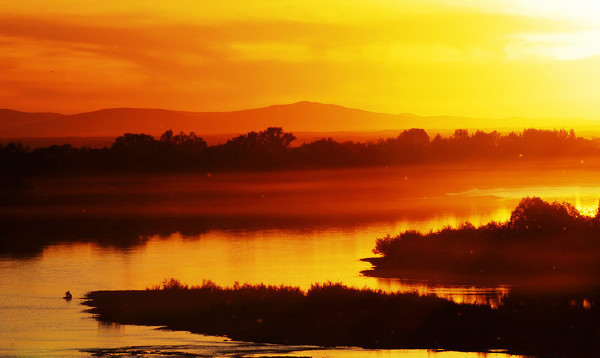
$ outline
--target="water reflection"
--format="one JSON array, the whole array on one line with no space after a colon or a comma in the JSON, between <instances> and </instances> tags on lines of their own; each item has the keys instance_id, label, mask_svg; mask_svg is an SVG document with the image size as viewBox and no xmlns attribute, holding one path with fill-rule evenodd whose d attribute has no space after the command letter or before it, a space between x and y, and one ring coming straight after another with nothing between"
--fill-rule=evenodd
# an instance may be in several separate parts
<instances>
[{"instance_id":1,"label":"water reflection","mask_svg":"<svg viewBox=\"0 0 600 358\"><path fill-rule=\"evenodd\" d=\"M93 242L111 247L124 248L145 244L149 236L167 237L176 232L192 237L214 230L238 231L289 230L310 232L331 229L360 231L363 227L384 226L389 230L378 235L394 234L407 229L434 230L446 225L456 226L467 220L476 225L492 220L505 221L522 196L538 195L551 200L569 200L585 213L595 210L598 198L597 175L594 171L524 170L503 171L499 168L483 169L418 166L392 169L335 170L238 174L216 174L210 177L200 175L64 178L45 178L31 182L35 189L21 197L0 204L0 255L15 257L36 257L46 246L67 242Z\"/></svg>"},{"instance_id":2,"label":"water reflection","mask_svg":"<svg viewBox=\"0 0 600 358\"><path fill-rule=\"evenodd\" d=\"M342 231L332 230L303 233L273 230L262 232L234 232L214 231L195 238L174 234L167 239L158 237L152 238L141 252L132 253L136 262L143 260L148 263L134 275L139 278L146 277L142 282L160 282L166 273L189 284L201 284L202 279L210 279L220 285L231 286L235 283L265 284L298 286L306 290L314 283L332 281L358 288L369 288L391 292L416 292L420 294L432 294L461 303L487 304L497 306L510 289L507 285L500 285L488 287L461 285L451 283L375 278L363 276L360 272L369 268L369 264L359 259L370 255L377 232L386 231L381 227L372 227L357 231ZM369 232L372 239L365 238L365 232Z\"/></svg>"},{"instance_id":3,"label":"water reflection","mask_svg":"<svg viewBox=\"0 0 600 358\"><path fill-rule=\"evenodd\" d=\"M365 357L380 358L502 358L512 357L517 358L526 357L517 355L510 355L500 352L474 353L433 350L373 350L348 347L335 349L336 348L320 349L316 347L288 346L234 342L229 343L194 345L156 346L146 346L124 347L105 349L93 349L85 351L100 356L137 356L168 357L176 356L197 357L221 357L225 358L232 357L242 358L259 357L295 357L328 358L332 357L341 358L361 358Z\"/></svg>"},{"instance_id":4,"label":"water reflection","mask_svg":"<svg viewBox=\"0 0 600 358\"><path fill-rule=\"evenodd\" d=\"M525 356L510 355L500 352L473 353L433 350L379 350L357 349L347 349L343 350L330 350L308 351L297 352L290 354L290 356L301 357L323 358L327 357L350 358L360 358L364 357L383 358L505 358L509 357L516 358L524 357ZM263 355L268 357L269 355Z\"/></svg>"},{"instance_id":5,"label":"water reflection","mask_svg":"<svg viewBox=\"0 0 600 358\"><path fill-rule=\"evenodd\" d=\"M504 298L508 296L510 292L510 285L499 285L491 287L486 287L467 285L453 285L449 282L436 284L435 282L387 278L376 278L378 282L379 287L389 292L416 293L420 295L434 295L458 303L484 305L494 308L498 308L502 303Z\"/></svg>"},{"instance_id":6,"label":"water reflection","mask_svg":"<svg viewBox=\"0 0 600 358\"><path fill-rule=\"evenodd\" d=\"M121 324L116 322L98 321L98 332L101 333L106 333L107 336L118 335L122 332L122 326Z\"/></svg>"},{"instance_id":7,"label":"water reflection","mask_svg":"<svg viewBox=\"0 0 600 358\"><path fill-rule=\"evenodd\" d=\"M505 188L505 187L486 189L470 189L466 191L451 193L447 195L470 198L475 197L491 197L509 199L518 199L534 195L542 198L548 201L566 201L573 204L583 215L594 216L598 208L598 201L600 193L600 187L593 185L591 186L528 186L512 188Z\"/></svg>"},{"instance_id":8,"label":"water reflection","mask_svg":"<svg viewBox=\"0 0 600 358\"><path fill-rule=\"evenodd\" d=\"M51 208L41 216L11 216L0 218L0 233L5 239L0 242L0 255L16 258L33 258L41 254L45 247L65 243L95 243L99 246L126 250L133 247L146 245L150 238L162 238L167 240L176 233L188 238L193 238L215 231L238 233L243 237L247 233L266 233L279 231L293 235L326 233L330 231L345 232L361 232L367 235L372 233L379 236L411 229L429 231L446 225L455 226L468 220L476 224L482 224L491 219L502 220L509 216L510 210L507 203L501 201L490 203L486 200L461 206L448 208L447 198L440 198L436 200L423 200L419 203L401 207L393 214L384 212L340 215L336 214L326 215L319 213L309 213L302 215L291 215L272 213L268 215L186 215L182 216L154 215L145 216L97 215L55 216ZM365 240L374 239L365 236ZM381 228L375 230L369 228Z\"/></svg>"},{"instance_id":9,"label":"water reflection","mask_svg":"<svg viewBox=\"0 0 600 358\"><path fill-rule=\"evenodd\" d=\"M239 282L293 285L307 289L314 282L341 282L352 287L432 294L458 302L499 305L511 289L505 283L462 285L451 282L370 278L360 275L371 266L359 259L371 256L376 238L410 229L428 231L469 221L477 225L493 220L506 221L522 195L536 195L555 200L571 200L575 194L579 208L590 208L597 203L597 173L545 174L530 170L520 173L405 168L350 171L334 171L237 175L225 174L211 177L125 178L92 178L38 183L30 198L0 207L0 347L0 356L18 354L29 355L60 351L60 355L76 354L78 348L109 348L136 345L164 346L195 345L202 338L182 332L161 332L150 328L113 325L100 326L81 310L78 300L85 292L104 289L143 289L171 276L192 285L209 279L227 287ZM365 356L422 357L433 355L451 358L453 353L345 350L330 355L341 357ZM70 304L59 298L69 289L76 297ZM584 307L596 304L591 298L577 300L574 304ZM317 356L329 356L328 350L309 353ZM550 186L555 181L563 187Z\"/></svg>"}]
</instances>

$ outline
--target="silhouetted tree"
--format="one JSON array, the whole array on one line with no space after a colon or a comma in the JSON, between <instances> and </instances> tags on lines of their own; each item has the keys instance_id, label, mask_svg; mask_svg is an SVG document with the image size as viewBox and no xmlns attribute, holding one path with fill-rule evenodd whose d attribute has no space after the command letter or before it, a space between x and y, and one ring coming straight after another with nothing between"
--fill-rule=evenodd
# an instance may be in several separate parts
<instances>
[{"instance_id":1,"label":"silhouetted tree","mask_svg":"<svg viewBox=\"0 0 600 358\"><path fill-rule=\"evenodd\" d=\"M581 216L579 212L575 207L568 203L547 203L539 197L523 198L517 207L511 214L509 225L510 228L518 231L533 230L547 231L558 230L564 230L571 227Z\"/></svg>"},{"instance_id":2,"label":"silhouetted tree","mask_svg":"<svg viewBox=\"0 0 600 358\"><path fill-rule=\"evenodd\" d=\"M161 142L168 145L172 143L173 137L173 131L170 129L161 134L160 141Z\"/></svg>"},{"instance_id":3,"label":"silhouetted tree","mask_svg":"<svg viewBox=\"0 0 600 358\"><path fill-rule=\"evenodd\" d=\"M230 140L222 146L222 152L230 163L240 167L249 168L272 168L287 162L287 152L289 144L297 138L293 134L284 132L280 127L269 127L266 131L256 132L252 131L245 135L241 135Z\"/></svg>"},{"instance_id":4,"label":"silhouetted tree","mask_svg":"<svg viewBox=\"0 0 600 358\"><path fill-rule=\"evenodd\" d=\"M112 149L118 150L129 149L139 150L143 150L147 148L151 148L156 147L157 142L152 136L145 134L138 134L126 133L122 136L117 137L113 145L112 144Z\"/></svg>"}]
</instances>

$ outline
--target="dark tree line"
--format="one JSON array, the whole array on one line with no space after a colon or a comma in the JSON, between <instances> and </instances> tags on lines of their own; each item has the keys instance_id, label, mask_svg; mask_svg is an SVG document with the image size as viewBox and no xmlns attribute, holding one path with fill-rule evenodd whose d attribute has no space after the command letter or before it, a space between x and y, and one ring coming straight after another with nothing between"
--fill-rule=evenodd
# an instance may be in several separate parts
<instances>
[{"instance_id":1,"label":"dark tree line","mask_svg":"<svg viewBox=\"0 0 600 358\"><path fill-rule=\"evenodd\" d=\"M281 128L272 127L262 131L249 133L230 139L224 144L208 146L204 139L192 132L175 134L170 130L157 139L149 135L127 133L117 138L112 146L99 149L75 148L70 145L58 145L30 150L19 143L0 144L0 164L5 175L14 176L61 172L87 173L120 172L216 171L221 170L262 170L372 166L451 162L470 160L520 160L574 156L587 156L600 154L600 142L575 136L575 131L527 129L520 133L501 134L495 131L491 132L477 131L472 134L463 129L456 130L454 134L448 137L437 135L432 139L423 129L410 129L402 131L396 138L381 139L375 142L337 142L329 137L294 147L289 146L297 138L291 133L284 132Z\"/></svg>"}]
</instances>

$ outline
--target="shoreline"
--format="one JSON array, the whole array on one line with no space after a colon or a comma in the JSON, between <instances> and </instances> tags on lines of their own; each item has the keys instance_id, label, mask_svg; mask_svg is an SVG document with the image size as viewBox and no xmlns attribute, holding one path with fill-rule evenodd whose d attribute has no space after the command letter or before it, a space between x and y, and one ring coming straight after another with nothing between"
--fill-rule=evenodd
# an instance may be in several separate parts
<instances>
[{"instance_id":1,"label":"shoreline","mask_svg":"<svg viewBox=\"0 0 600 358\"><path fill-rule=\"evenodd\" d=\"M530 355L541 357L575 357L595 352L597 348L594 343L600 331L600 312L597 305L586 307L572 304L572 298L558 296L541 298L522 294L508 296L503 305L495 309L479 305L459 304L435 297L412 294L391 294L369 290L358 290L335 284L315 285L305 293L294 287L256 286L244 285L231 288L222 288L210 283L196 288L154 289L142 291L96 291L88 293L84 304L92 307L88 312L93 313L98 320L130 324L162 326L172 329L212 335L226 336L234 340L291 345L314 345L324 347L350 346L371 349L436 349L469 352L488 352L503 350L511 354Z\"/></svg>"}]
</instances>

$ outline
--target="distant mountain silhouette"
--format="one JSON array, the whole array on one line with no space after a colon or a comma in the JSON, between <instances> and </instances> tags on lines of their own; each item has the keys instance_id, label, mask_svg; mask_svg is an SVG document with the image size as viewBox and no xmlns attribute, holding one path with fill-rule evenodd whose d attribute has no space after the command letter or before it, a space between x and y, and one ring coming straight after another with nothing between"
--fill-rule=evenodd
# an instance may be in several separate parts
<instances>
[{"instance_id":1,"label":"distant mountain silhouette","mask_svg":"<svg viewBox=\"0 0 600 358\"><path fill-rule=\"evenodd\" d=\"M12 136L12 133L23 133L23 134L33 132L37 132L37 128L46 126L45 122L54 122L60 120L65 117L63 114L53 113L33 113L23 112L7 109L0 109L0 136L5 137Z\"/></svg>"},{"instance_id":2,"label":"distant mountain silhouette","mask_svg":"<svg viewBox=\"0 0 600 358\"><path fill-rule=\"evenodd\" d=\"M146 133L156 135L170 129L177 131L194 131L200 134L241 133L271 126L277 126L296 131L359 131L404 128L403 116L376 113L334 105L323 104L311 102L299 102L287 105L277 105L261 108L227 112L190 112L159 109L121 108L104 109L96 111L69 115L49 113L30 113L7 110L0 110L0 137L107 136L116 136L127 132Z\"/></svg>"},{"instance_id":3,"label":"distant mountain silhouette","mask_svg":"<svg viewBox=\"0 0 600 358\"><path fill-rule=\"evenodd\" d=\"M225 112L191 112L160 109L132 108L114 108L70 115L54 113L30 113L4 109L0 109L0 137L7 138L38 137L114 137L127 132L157 135L169 129L175 132L184 131L194 131L200 135L231 134L239 134L272 126L283 127L286 131L297 132L368 132L403 129L415 127L431 130L448 130L458 128L490 128L499 129L506 126L506 119L488 119L442 116L426 117L410 114L395 114L377 113L330 104L303 101L291 104L275 105L262 108ZM534 121L529 120L526 125L540 127L547 127L542 120ZM572 124L567 123L566 127L570 128Z\"/></svg>"}]
</instances>

